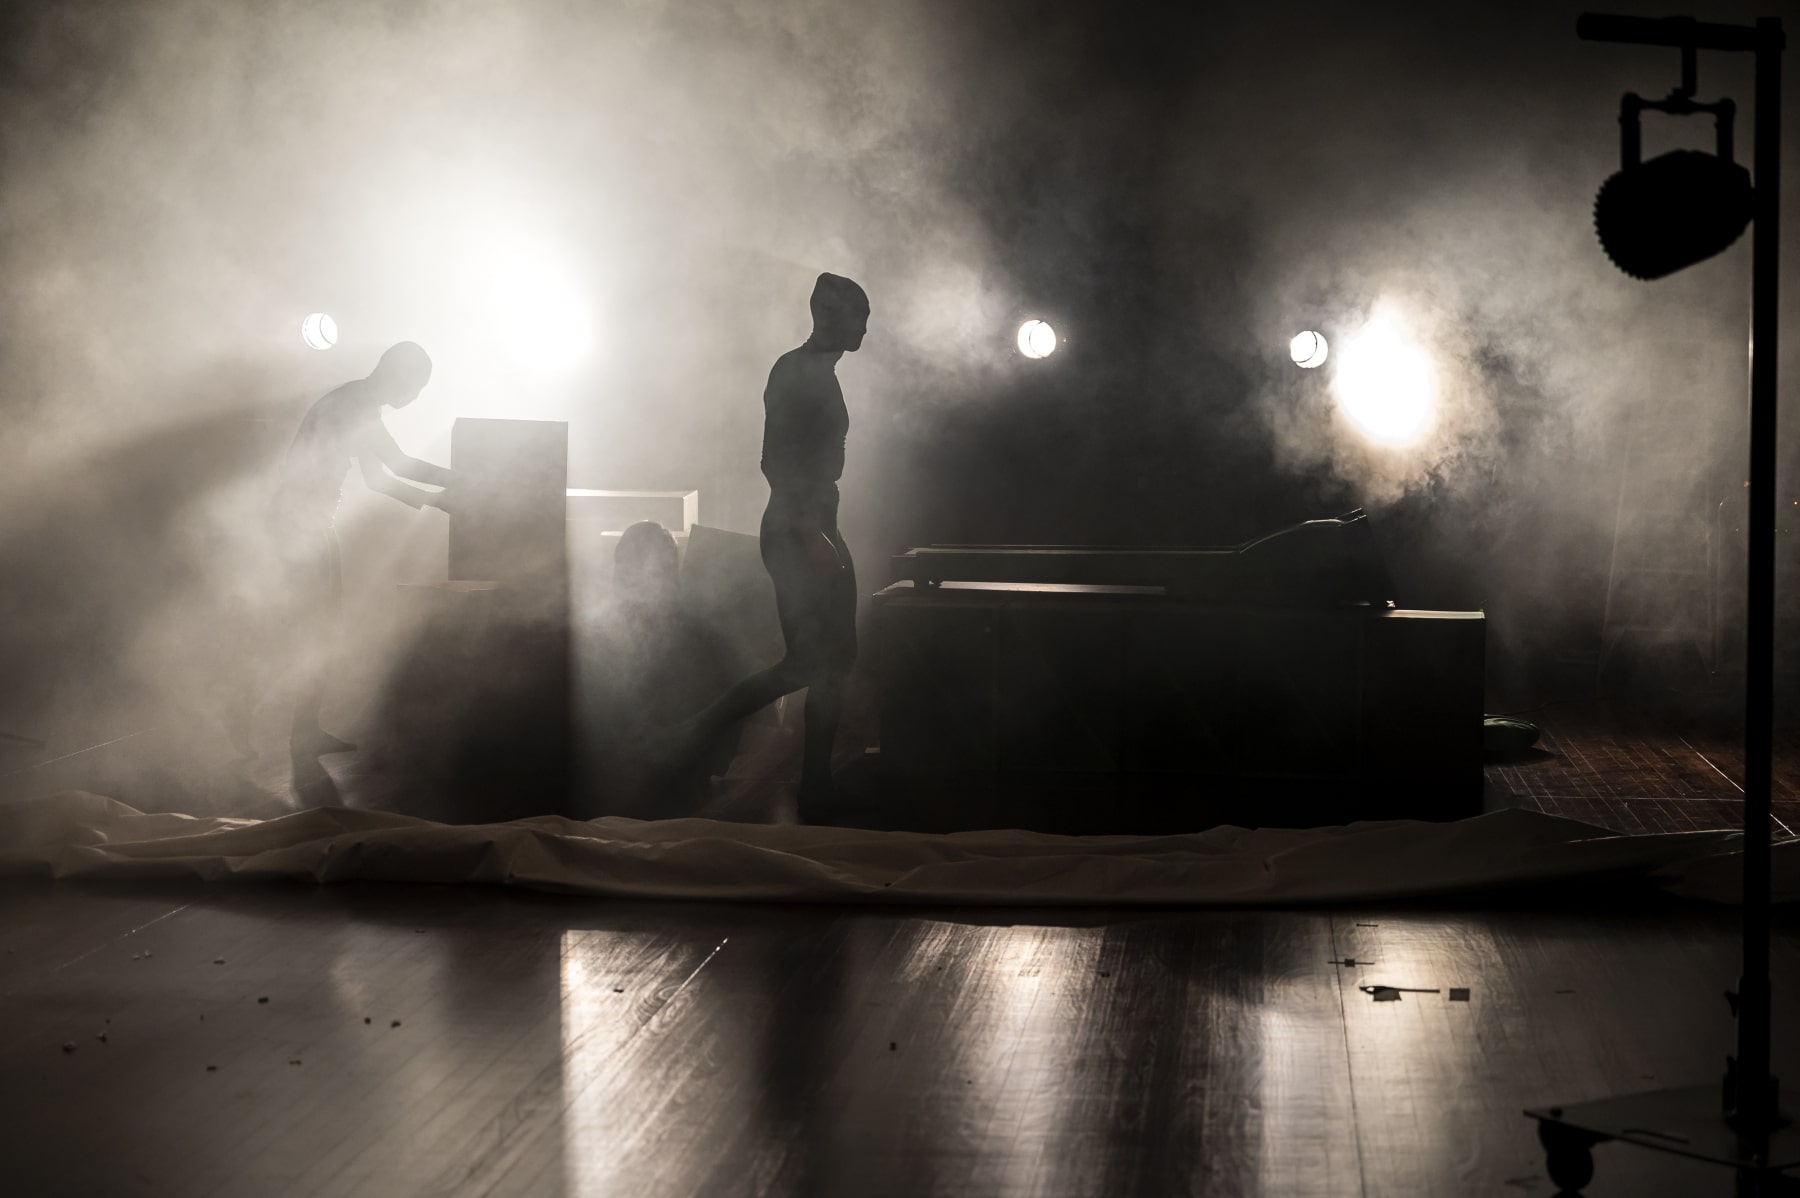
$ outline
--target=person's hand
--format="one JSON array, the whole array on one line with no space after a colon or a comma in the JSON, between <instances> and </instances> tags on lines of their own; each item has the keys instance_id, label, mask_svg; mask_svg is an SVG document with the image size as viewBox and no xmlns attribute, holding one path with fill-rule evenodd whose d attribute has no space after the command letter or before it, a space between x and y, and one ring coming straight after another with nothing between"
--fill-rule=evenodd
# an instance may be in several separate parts
<instances>
[{"instance_id":1,"label":"person's hand","mask_svg":"<svg viewBox=\"0 0 1800 1198\"><path fill-rule=\"evenodd\" d=\"M434 493L423 500L423 505L437 508L448 513L453 511L453 504L449 496L448 490Z\"/></svg>"}]
</instances>

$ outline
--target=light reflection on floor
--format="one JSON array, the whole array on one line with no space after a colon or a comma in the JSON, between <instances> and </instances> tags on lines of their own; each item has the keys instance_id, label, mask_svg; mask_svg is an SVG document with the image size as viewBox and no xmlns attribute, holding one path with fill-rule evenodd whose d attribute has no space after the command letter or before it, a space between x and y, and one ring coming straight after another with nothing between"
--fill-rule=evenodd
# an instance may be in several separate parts
<instances>
[{"instance_id":1,"label":"light reflection on floor","mask_svg":"<svg viewBox=\"0 0 1800 1198\"><path fill-rule=\"evenodd\" d=\"M642 996L633 992L637 979L620 970L621 960L633 945L647 948L660 938L654 933L601 932L571 929L563 933L561 951L562 1073L565 1194L598 1195L617 1182L618 1155L625 1142L621 1135L622 1107L632 1097L625 1093L619 1075L620 1051L644 1023L624 1013L641 1011Z\"/></svg>"}]
</instances>

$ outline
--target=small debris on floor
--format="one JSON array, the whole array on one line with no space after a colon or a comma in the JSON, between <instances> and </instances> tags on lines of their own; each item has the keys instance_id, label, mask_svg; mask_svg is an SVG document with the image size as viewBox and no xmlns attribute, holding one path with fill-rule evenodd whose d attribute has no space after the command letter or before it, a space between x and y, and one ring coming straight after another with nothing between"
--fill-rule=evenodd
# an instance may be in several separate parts
<instances>
[{"instance_id":1,"label":"small debris on floor","mask_svg":"<svg viewBox=\"0 0 1800 1198\"><path fill-rule=\"evenodd\" d=\"M1437 988L1410 988L1381 985L1364 985L1357 988L1361 991L1370 995L1375 1002L1395 1002L1401 1001L1403 993L1441 993Z\"/></svg>"},{"instance_id":2,"label":"small debris on floor","mask_svg":"<svg viewBox=\"0 0 1800 1198\"><path fill-rule=\"evenodd\" d=\"M1571 989L1558 989L1553 991L1554 994L1562 995L1575 993L1575 990Z\"/></svg>"},{"instance_id":3,"label":"small debris on floor","mask_svg":"<svg viewBox=\"0 0 1800 1198\"><path fill-rule=\"evenodd\" d=\"M1360 964L1365 966L1373 963L1367 959L1359 960L1353 957L1346 957L1341 959L1328 962L1329 964L1347 967L1354 967Z\"/></svg>"},{"instance_id":4,"label":"small debris on floor","mask_svg":"<svg viewBox=\"0 0 1800 1198\"><path fill-rule=\"evenodd\" d=\"M421 934L425 933L426 929L422 927L416 927L414 930L416 934Z\"/></svg>"},{"instance_id":5,"label":"small debris on floor","mask_svg":"<svg viewBox=\"0 0 1800 1198\"><path fill-rule=\"evenodd\" d=\"M398 1028L402 1025L400 1020L393 1020L390 1025L391 1028Z\"/></svg>"},{"instance_id":6,"label":"small debris on floor","mask_svg":"<svg viewBox=\"0 0 1800 1198\"><path fill-rule=\"evenodd\" d=\"M64 1042L62 1045L62 1051L66 1054L71 1054L75 1052L77 1045L73 1042Z\"/></svg>"},{"instance_id":7,"label":"small debris on floor","mask_svg":"<svg viewBox=\"0 0 1800 1198\"><path fill-rule=\"evenodd\" d=\"M290 1059L287 1063L291 1066L300 1066L303 1062L299 1059Z\"/></svg>"},{"instance_id":8,"label":"small debris on floor","mask_svg":"<svg viewBox=\"0 0 1800 1198\"><path fill-rule=\"evenodd\" d=\"M624 986L615 986L612 988L614 993L624 993Z\"/></svg>"},{"instance_id":9,"label":"small debris on floor","mask_svg":"<svg viewBox=\"0 0 1800 1198\"><path fill-rule=\"evenodd\" d=\"M270 1001L268 996L259 996L257 1000L258 1004L266 1004Z\"/></svg>"},{"instance_id":10,"label":"small debris on floor","mask_svg":"<svg viewBox=\"0 0 1800 1198\"><path fill-rule=\"evenodd\" d=\"M363 1020L364 1024L368 1025L372 1023L372 1018L364 1016Z\"/></svg>"},{"instance_id":11,"label":"small debris on floor","mask_svg":"<svg viewBox=\"0 0 1800 1198\"><path fill-rule=\"evenodd\" d=\"M1098 975L1103 978L1109 978L1112 973L1108 970L1098 970Z\"/></svg>"},{"instance_id":12,"label":"small debris on floor","mask_svg":"<svg viewBox=\"0 0 1800 1198\"><path fill-rule=\"evenodd\" d=\"M1354 926L1361 927L1379 927L1379 923L1358 923Z\"/></svg>"},{"instance_id":13,"label":"small debris on floor","mask_svg":"<svg viewBox=\"0 0 1800 1198\"><path fill-rule=\"evenodd\" d=\"M224 958L220 957L213 960L213 964L218 965L222 965L226 963Z\"/></svg>"},{"instance_id":14,"label":"small debris on floor","mask_svg":"<svg viewBox=\"0 0 1800 1198\"><path fill-rule=\"evenodd\" d=\"M889 1046L889 1051L897 1051L897 1042L890 1042L888 1048Z\"/></svg>"},{"instance_id":15,"label":"small debris on floor","mask_svg":"<svg viewBox=\"0 0 1800 1198\"><path fill-rule=\"evenodd\" d=\"M217 1066L210 1064L205 1067L207 1072L217 1072Z\"/></svg>"},{"instance_id":16,"label":"small debris on floor","mask_svg":"<svg viewBox=\"0 0 1800 1198\"><path fill-rule=\"evenodd\" d=\"M1449 989L1448 1000L1452 1002L1466 1002L1470 1001L1470 988L1453 988Z\"/></svg>"},{"instance_id":17,"label":"small debris on floor","mask_svg":"<svg viewBox=\"0 0 1800 1198\"><path fill-rule=\"evenodd\" d=\"M108 1034L103 1029L96 1037L97 1041L103 1044L108 1042Z\"/></svg>"}]
</instances>

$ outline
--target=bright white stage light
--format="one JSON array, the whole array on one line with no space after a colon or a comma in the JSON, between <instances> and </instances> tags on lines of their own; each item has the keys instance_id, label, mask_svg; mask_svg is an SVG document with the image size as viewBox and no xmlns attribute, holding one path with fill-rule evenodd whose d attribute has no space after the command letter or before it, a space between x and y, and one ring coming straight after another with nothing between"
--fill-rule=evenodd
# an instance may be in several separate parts
<instances>
[{"instance_id":1,"label":"bright white stage light","mask_svg":"<svg viewBox=\"0 0 1800 1198\"><path fill-rule=\"evenodd\" d=\"M1328 343L1322 334L1314 331L1303 331L1290 340L1290 354L1293 361L1302 368L1310 369L1318 367L1326 361L1329 351Z\"/></svg>"},{"instance_id":2,"label":"bright white stage light","mask_svg":"<svg viewBox=\"0 0 1800 1198\"><path fill-rule=\"evenodd\" d=\"M328 313L316 312L307 316L302 323L301 333L304 343L315 350L328 350L336 344L338 337L338 329L335 321Z\"/></svg>"},{"instance_id":3,"label":"bright white stage light","mask_svg":"<svg viewBox=\"0 0 1800 1198\"><path fill-rule=\"evenodd\" d=\"M1017 343L1020 352L1029 359L1039 360L1047 357L1055 351L1058 341L1055 331L1047 322L1037 319L1031 319L1023 323L1018 330Z\"/></svg>"},{"instance_id":4,"label":"bright white stage light","mask_svg":"<svg viewBox=\"0 0 1800 1198\"><path fill-rule=\"evenodd\" d=\"M582 296L565 274L552 261L518 254L498 257L487 285L495 327L510 355L520 364L549 372L565 371L585 357L593 338L592 319Z\"/></svg>"},{"instance_id":5,"label":"bright white stage light","mask_svg":"<svg viewBox=\"0 0 1800 1198\"><path fill-rule=\"evenodd\" d=\"M1435 400L1436 382L1430 357L1385 315L1378 315L1341 348L1333 388L1340 409L1371 441L1401 447L1418 439L1429 425Z\"/></svg>"}]
</instances>

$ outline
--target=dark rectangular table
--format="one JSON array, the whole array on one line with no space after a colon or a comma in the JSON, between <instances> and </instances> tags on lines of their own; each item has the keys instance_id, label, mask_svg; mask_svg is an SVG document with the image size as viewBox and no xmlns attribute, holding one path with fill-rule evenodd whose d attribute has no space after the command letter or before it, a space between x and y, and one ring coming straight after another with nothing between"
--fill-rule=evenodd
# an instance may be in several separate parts
<instances>
[{"instance_id":1,"label":"dark rectangular table","mask_svg":"<svg viewBox=\"0 0 1800 1198\"><path fill-rule=\"evenodd\" d=\"M1457 819L1480 811L1485 617L1479 612L1410 611L1375 605L1218 605L1177 600L1156 586L947 582L927 588L902 580L876 594L871 654L879 680L883 771L955 793L966 806L991 808L977 823L1017 823L1049 830L1181 831L1223 822L1304 825L1378 818Z\"/></svg>"}]
</instances>

